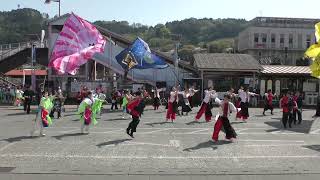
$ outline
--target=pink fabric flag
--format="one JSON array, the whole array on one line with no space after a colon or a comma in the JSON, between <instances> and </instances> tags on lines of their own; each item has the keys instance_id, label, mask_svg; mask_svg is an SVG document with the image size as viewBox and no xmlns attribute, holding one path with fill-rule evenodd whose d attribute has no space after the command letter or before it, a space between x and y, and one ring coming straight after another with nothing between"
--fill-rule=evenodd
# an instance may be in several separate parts
<instances>
[{"instance_id":1,"label":"pink fabric flag","mask_svg":"<svg viewBox=\"0 0 320 180\"><path fill-rule=\"evenodd\" d=\"M80 66L84 64L93 57L95 53L103 53L106 41L97 29L91 24L85 20L76 15L72 13L65 23L62 30L59 35L56 41L50 60L49 67L53 67L60 74L64 74L68 73L74 75L75 75Z\"/></svg>"}]
</instances>

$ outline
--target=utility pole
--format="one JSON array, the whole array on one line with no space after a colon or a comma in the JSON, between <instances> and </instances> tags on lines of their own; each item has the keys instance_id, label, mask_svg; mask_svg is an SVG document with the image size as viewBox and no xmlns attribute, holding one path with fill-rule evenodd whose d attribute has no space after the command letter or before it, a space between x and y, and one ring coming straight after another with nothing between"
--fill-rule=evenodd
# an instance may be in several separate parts
<instances>
[{"instance_id":1,"label":"utility pole","mask_svg":"<svg viewBox=\"0 0 320 180\"><path fill-rule=\"evenodd\" d=\"M171 34L172 41L173 39L175 42L174 60L175 70L176 78L177 82L175 83L179 82L179 64L178 49L180 45L181 37L182 37L181 34Z\"/></svg>"}]
</instances>

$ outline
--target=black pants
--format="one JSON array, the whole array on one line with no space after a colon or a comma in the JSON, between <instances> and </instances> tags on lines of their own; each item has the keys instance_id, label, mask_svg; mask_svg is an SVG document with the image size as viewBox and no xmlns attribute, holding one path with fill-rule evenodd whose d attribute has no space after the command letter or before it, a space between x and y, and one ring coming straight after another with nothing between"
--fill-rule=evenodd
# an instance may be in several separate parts
<instances>
[{"instance_id":1,"label":"black pants","mask_svg":"<svg viewBox=\"0 0 320 180\"><path fill-rule=\"evenodd\" d=\"M29 98L25 98L24 105L24 111L28 112L26 113L29 114L30 112L31 99Z\"/></svg>"},{"instance_id":2,"label":"black pants","mask_svg":"<svg viewBox=\"0 0 320 180\"><path fill-rule=\"evenodd\" d=\"M229 119L226 117L221 117L222 119L223 127L225 131L226 135L226 137L227 139L236 138L237 135L235 131L231 125Z\"/></svg>"},{"instance_id":3,"label":"black pants","mask_svg":"<svg viewBox=\"0 0 320 180\"><path fill-rule=\"evenodd\" d=\"M116 111L118 109L117 102L113 103L112 104L111 109L112 111L115 107Z\"/></svg>"},{"instance_id":4,"label":"black pants","mask_svg":"<svg viewBox=\"0 0 320 180\"><path fill-rule=\"evenodd\" d=\"M130 134L133 134L133 132L136 132L136 129L139 123L140 122L139 117L132 116L132 120L129 124L127 130L129 130Z\"/></svg>"},{"instance_id":5,"label":"black pants","mask_svg":"<svg viewBox=\"0 0 320 180\"><path fill-rule=\"evenodd\" d=\"M289 123L289 125L290 129L293 121L293 113L291 112L283 112L282 122L285 129L287 126L288 121Z\"/></svg>"},{"instance_id":6,"label":"black pants","mask_svg":"<svg viewBox=\"0 0 320 180\"><path fill-rule=\"evenodd\" d=\"M58 116L59 119L61 116L61 107L59 108L53 108L51 111L49 116L53 118L54 118L54 112L57 112Z\"/></svg>"},{"instance_id":7,"label":"black pants","mask_svg":"<svg viewBox=\"0 0 320 180\"><path fill-rule=\"evenodd\" d=\"M299 110L295 110L293 113L293 116L294 124L296 124L297 116L298 114L298 124L301 124L302 120L302 110L301 109L297 109Z\"/></svg>"}]
</instances>

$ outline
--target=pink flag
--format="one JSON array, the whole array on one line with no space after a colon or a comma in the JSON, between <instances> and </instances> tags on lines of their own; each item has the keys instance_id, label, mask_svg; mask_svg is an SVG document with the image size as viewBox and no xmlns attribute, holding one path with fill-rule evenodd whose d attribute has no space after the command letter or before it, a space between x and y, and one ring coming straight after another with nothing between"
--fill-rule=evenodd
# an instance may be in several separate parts
<instances>
[{"instance_id":1,"label":"pink flag","mask_svg":"<svg viewBox=\"0 0 320 180\"><path fill-rule=\"evenodd\" d=\"M50 60L49 67L53 67L55 69L61 74L69 73L70 74L75 75L80 66L84 64L93 57L94 54L103 52L106 41L96 28L94 26L83 19L72 13L65 23L62 30L59 35L56 41Z\"/></svg>"}]
</instances>

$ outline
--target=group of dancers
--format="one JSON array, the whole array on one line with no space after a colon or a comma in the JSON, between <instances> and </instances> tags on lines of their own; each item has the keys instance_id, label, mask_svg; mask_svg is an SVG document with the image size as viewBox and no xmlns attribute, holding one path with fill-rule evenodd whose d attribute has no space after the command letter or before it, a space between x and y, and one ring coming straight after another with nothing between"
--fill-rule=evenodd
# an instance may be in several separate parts
<instances>
[{"instance_id":1,"label":"group of dancers","mask_svg":"<svg viewBox=\"0 0 320 180\"><path fill-rule=\"evenodd\" d=\"M204 114L206 122L211 122L212 118L212 109L215 104L219 106L219 111L215 118L214 130L212 134L212 139L214 142L218 141L219 133L223 126L227 140L233 141L236 139L237 135L229 120L229 118L232 112L236 113L236 118L246 122L249 116L248 107L249 107L250 97L259 95L249 91L247 88L240 87L237 94L234 93L234 89L229 90L224 96L222 101L219 99L216 91L211 87L204 91L204 98L201 104L201 106L195 117L197 123ZM101 109L106 98L105 94L98 90L96 92L88 91L84 94L84 97L79 106L78 111L80 118L81 127L80 130L82 134L89 134L89 126L97 124L97 115L101 115ZM128 91L124 91L122 98L122 117L124 118L126 114L130 114L132 119L127 128L126 133L133 138L136 131L145 107L145 100L144 95L140 90L133 95ZM193 109L192 97L199 91L191 87L182 91L177 87L173 87L169 94L167 106L166 120L173 122L176 120L176 114L180 112L178 109L181 105L181 114L186 113L186 116ZM288 92L280 99L280 104L283 111L283 115L282 122L285 129L288 123L290 128L292 127L292 123L299 124L302 122L302 98L299 92L294 95ZM52 121L50 116L50 112L54 106L53 102L54 96L49 96L48 92L44 92L39 105L39 112L34 121L34 125L31 134L33 135L38 125L40 126L40 136L44 136L43 128L51 125ZM271 114L273 114L273 100L275 96L270 89L265 96L265 104L263 116L267 110L271 110ZM156 88L152 91L154 95L154 103L153 101L154 110L158 110L160 103L160 92L165 91L165 88ZM296 120L296 116L298 116L298 123Z\"/></svg>"}]
</instances>

